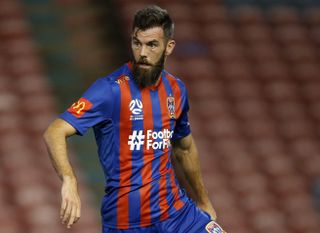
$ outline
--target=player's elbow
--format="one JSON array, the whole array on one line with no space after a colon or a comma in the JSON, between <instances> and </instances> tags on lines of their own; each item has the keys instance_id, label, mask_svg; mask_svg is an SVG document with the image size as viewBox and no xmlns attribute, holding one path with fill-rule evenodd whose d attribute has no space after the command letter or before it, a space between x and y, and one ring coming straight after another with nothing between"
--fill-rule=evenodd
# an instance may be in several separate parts
<instances>
[{"instance_id":1,"label":"player's elbow","mask_svg":"<svg viewBox=\"0 0 320 233\"><path fill-rule=\"evenodd\" d=\"M56 131L57 131L53 126L52 128L52 124L50 125L49 125L47 129L44 131L43 136L44 141L46 144L50 144L48 143L54 138L57 133Z\"/></svg>"},{"instance_id":2,"label":"player's elbow","mask_svg":"<svg viewBox=\"0 0 320 233\"><path fill-rule=\"evenodd\" d=\"M48 126L48 127L43 134L43 138L46 144L48 144L52 141L56 139L62 137L60 138L64 138L66 137L66 133L64 129L60 125L58 121L57 120L53 122Z\"/></svg>"}]
</instances>

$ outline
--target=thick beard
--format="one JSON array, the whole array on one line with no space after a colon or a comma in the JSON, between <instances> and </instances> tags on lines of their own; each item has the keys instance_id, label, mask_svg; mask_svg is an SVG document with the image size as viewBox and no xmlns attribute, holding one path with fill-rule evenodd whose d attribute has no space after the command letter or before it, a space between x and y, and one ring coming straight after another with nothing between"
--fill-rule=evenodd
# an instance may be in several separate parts
<instances>
[{"instance_id":1,"label":"thick beard","mask_svg":"<svg viewBox=\"0 0 320 233\"><path fill-rule=\"evenodd\" d=\"M154 65L151 66L153 67L149 70L144 69L139 67L139 63L141 64L146 63L144 60L134 61L133 68L133 79L137 85L141 88L143 88L150 87L155 85L159 79L161 73L164 68L165 55L164 51L158 62Z\"/></svg>"}]
</instances>

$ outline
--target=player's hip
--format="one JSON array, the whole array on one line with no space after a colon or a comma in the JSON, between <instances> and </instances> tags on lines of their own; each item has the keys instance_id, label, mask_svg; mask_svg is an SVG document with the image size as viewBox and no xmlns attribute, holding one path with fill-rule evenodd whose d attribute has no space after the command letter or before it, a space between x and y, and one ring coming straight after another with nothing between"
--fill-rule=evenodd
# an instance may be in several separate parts
<instances>
[{"instance_id":1,"label":"player's hip","mask_svg":"<svg viewBox=\"0 0 320 233\"><path fill-rule=\"evenodd\" d=\"M172 233L186 233L184 232L193 233L204 233L211 232L206 229L206 227L210 222L211 220L209 215L198 208L196 206L192 201L188 200L182 208L171 215L165 220L162 221L160 220L154 223L152 223L148 226L133 226L135 225L124 227L126 229L120 229L116 226L111 226L107 224L103 224L103 233Z\"/></svg>"}]
</instances>

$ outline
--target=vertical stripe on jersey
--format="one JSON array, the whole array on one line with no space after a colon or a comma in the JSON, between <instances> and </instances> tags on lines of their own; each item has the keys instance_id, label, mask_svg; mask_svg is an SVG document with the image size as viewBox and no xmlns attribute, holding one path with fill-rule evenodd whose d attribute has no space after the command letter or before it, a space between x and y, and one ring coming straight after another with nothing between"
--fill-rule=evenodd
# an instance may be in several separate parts
<instances>
[{"instance_id":1,"label":"vertical stripe on jersey","mask_svg":"<svg viewBox=\"0 0 320 233\"><path fill-rule=\"evenodd\" d=\"M167 198L168 197L167 182L166 175L162 175L167 173L167 167L169 163L169 150L170 149L166 148L162 150L163 155L160 158L160 165L159 172L161 175L159 182L160 187L166 187L161 189L159 195L160 200L161 218L162 221L168 218L168 212L169 206ZM163 132L165 129L170 130L170 123L168 110L167 105L167 95L164 87L163 84L159 86L158 92L160 104L161 114L161 120L162 124L161 131Z\"/></svg>"},{"instance_id":2,"label":"vertical stripe on jersey","mask_svg":"<svg viewBox=\"0 0 320 233\"><path fill-rule=\"evenodd\" d=\"M160 130L162 126L161 117L157 117L161 115L160 111L159 113L160 107L159 99L157 91L154 91L150 90L150 94L152 102L152 111L153 131L156 132ZM153 215L151 217L153 218L151 219L152 223L154 223L160 221L160 216L159 218L158 213L160 213L159 198L159 186L158 182L152 182L152 187L150 201L153 205L151 206ZM160 165L158 156L162 154L161 150L153 150L154 158L152 162L152 181L156 180L160 177L159 170Z\"/></svg>"},{"instance_id":3,"label":"vertical stripe on jersey","mask_svg":"<svg viewBox=\"0 0 320 233\"><path fill-rule=\"evenodd\" d=\"M128 143L128 136L132 131L132 127L131 122L127 120L131 114L128 105L131 100L131 95L127 81L120 84L121 97L120 110L120 138L120 150L119 159L120 161L119 187L121 187L118 192L117 207L117 223L118 227L123 229L123 227L129 225L129 200L127 195L130 191L130 181L132 165L131 152Z\"/></svg>"},{"instance_id":4,"label":"vertical stripe on jersey","mask_svg":"<svg viewBox=\"0 0 320 233\"><path fill-rule=\"evenodd\" d=\"M141 172L142 182L142 186L140 192L141 213L143 213L143 216L141 216L141 227L147 226L151 224L151 202L150 204L151 192L152 166L152 162L154 158L153 149L151 148L147 151L147 145L145 142L144 147L143 166ZM141 93L141 97L143 104L143 121L144 135L147 135L147 130L153 130L153 117L152 104L150 92L148 89L143 89Z\"/></svg>"},{"instance_id":5,"label":"vertical stripe on jersey","mask_svg":"<svg viewBox=\"0 0 320 233\"><path fill-rule=\"evenodd\" d=\"M173 169L170 162L169 163L170 158L171 150L167 149L163 152L166 156L166 165L168 165L167 169L169 169L169 171L166 177L166 182L167 192L172 194L170 195L174 197L174 207L177 211L178 210L182 207L183 207L184 203L180 198L179 193L179 189L176 182L172 182L176 180L175 179ZM175 96L173 92L173 89L169 82L167 78L163 76L163 85L160 86L159 92L159 96L161 100L162 117L164 119L168 119L170 115L168 110L168 106L167 99L170 96L174 96L176 102L177 100L181 98L180 96ZM166 128L173 132L175 124L175 119L169 119L171 120L167 121L167 125L162 128Z\"/></svg>"},{"instance_id":6,"label":"vertical stripe on jersey","mask_svg":"<svg viewBox=\"0 0 320 233\"><path fill-rule=\"evenodd\" d=\"M129 226L133 223L136 225L141 219L141 214L140 210L141 204L140 200L141 198L140 188L142 184L141 169L143 166L143 147L139 148L135 148L131 153L132 157L131 158L132 162L131 185L131 189L129 194L128 192L129 204ZM141 93L139 88L132 79L129 83L131 95L131 99L135 101L141 101ZM132 131L138 132L142 130L144 125L143 120L132 119L131 122L132 127ZM133 116L132 111L127 117ZM129 108L129 101L127 107ZM144 109L144 106L141 108ZM143 114L143 112L140 113ZM127 141L128 144L128 138Z\"/></svg>"}]
</instances>

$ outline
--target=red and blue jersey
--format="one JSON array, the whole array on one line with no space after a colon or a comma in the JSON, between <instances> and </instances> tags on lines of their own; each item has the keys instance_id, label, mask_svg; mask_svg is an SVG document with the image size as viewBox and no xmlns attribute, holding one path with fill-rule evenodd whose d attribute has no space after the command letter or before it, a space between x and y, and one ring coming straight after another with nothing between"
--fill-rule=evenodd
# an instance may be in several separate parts
<instances>
[{"instance_id":1,"label":"red and blue jersey","mask_svg":"<svg viewBox=\"0 0 320 233\"><path fill-rule=\"evenodd\" d=\"M106 193L103 199L101 210L103 225L114 228L123 229L148 226L168 218L182 208L187 200L185 193L180 189L174 174L170 159L172 141L182 138L190 134L190 128L187 115L189 108L186 89L182 82L164 70L162 71L160 80L156 87L140 89L133 80L131 69L131 63L127 63L109 76L99 79L84 93L82 97L65 112L59 116L69 123L76 129L78 134L83 135L89 128L93 127L98 147L99 158L106 177Z\"/></svg>"}]
</instances>

